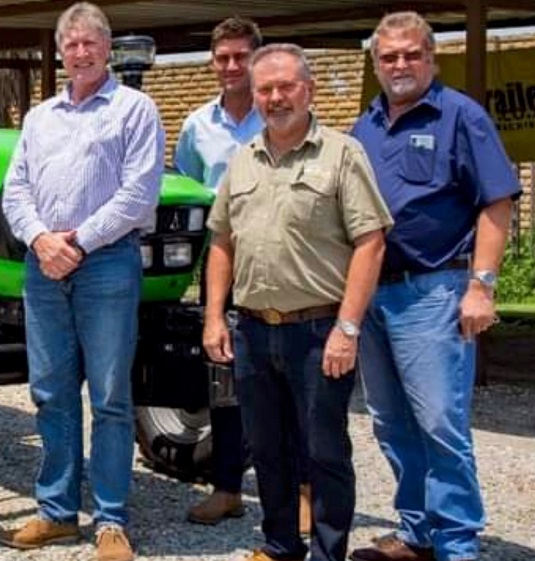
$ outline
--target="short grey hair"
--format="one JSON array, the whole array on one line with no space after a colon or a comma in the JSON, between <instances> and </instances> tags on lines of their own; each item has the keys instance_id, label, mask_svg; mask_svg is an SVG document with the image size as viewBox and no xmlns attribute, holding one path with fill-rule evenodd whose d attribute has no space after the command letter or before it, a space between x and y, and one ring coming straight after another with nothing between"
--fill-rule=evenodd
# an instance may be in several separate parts
<instances>
[{"instance_id":1,"label":"short grey hair","mask_svg":"<svg viewBox=\"0 0 535 561\"><path fill-rule=\"evenodd\" d=\"M97 5L87 2L78 2L71 6L61 14L57 22L55 34L56 45L59 49L62 41L67 31L79 24L83 24L102 33L102 35L108 39L111 39L112 34L110 25L108 19L103 11Z\"/></svg>"},{"instance_id":2,"label":"short grey hair","mask_svg":"<svg viewBox=\"0 0 535 561\"><path fill-rule=\"evenodd\" d=\"M251 73L254 67L260 60L269 55L276 53L285 53L294 57L299 62L299 74L303 80L312 80L312 72L304 50L298 45L290 43L271 43L256 50L252 56L249 65L249 69Z\"/></svg>"},{"instance_id":3,"label":"short grey hair","mask_svg":"<svg viewBox=\"0 0 535 561\"><path fill-rule=\"evenodd\" d=\"M432 28L424 18L416 12L412 11L401 11L388 14L382 18L371 37L370 46L372 56L375 61L377 58L377 49L380 35L388 34L391 30L420 30L424 35L427 47L431 53L434 53L435 47L435 40Z\"/></svg>"}]
</instances>

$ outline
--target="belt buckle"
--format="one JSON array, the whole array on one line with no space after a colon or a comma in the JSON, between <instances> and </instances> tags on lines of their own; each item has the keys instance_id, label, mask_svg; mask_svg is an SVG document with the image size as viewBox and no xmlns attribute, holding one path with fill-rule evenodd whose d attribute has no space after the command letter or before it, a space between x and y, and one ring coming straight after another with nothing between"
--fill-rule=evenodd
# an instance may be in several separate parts
<instances>
[{"instance_id":1,"label":"belt buckle","mask_svg":"<svg viewBox=\"0 0 535 561\"><path fill-rule=\"evenodd\" d=\"M282 323L282 313L277 310L272 308L268 308L263 311L262 315L265 322L269 325L278 325Z\"/></svg>"}]
</instances>

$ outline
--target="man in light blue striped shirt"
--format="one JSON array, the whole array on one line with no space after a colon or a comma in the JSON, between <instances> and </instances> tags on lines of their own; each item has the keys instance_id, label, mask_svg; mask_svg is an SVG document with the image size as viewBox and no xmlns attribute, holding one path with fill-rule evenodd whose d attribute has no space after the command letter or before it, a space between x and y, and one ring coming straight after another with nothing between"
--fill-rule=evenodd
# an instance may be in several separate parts
<instances>
[{"instance_id":1,"label":"man in light blue striped shirt","mask_svg":"<svg viewBox=\"0 0 535 561\"><path fill-rule=\"evenodd\" d=\"M123 527L127 524L126 502L131 475L134 435L130 374L137 339L137 312L141 283L139 231L153 226L164 162L164 134L155 104L144 94L121 85L108 74L107 66L111 45L111 32L107 19L98 7L82 1L64 12L57 23L56 40L69 80L64 91L33 109L25 120L21 138L9 171L4 192L3 209L15 236L24 241L29 249L26 256L25 313L31 396L37 407L38 428L43 441L43 457L36 485L38 516L21 529L4 532L0 538L5 544L26 550L77 537L83 464L81 382L87 379L93 417L89 477L95 505L94 519L97 529L97 559L128 561L134 557Z\"/></svg>"}]
</instances>

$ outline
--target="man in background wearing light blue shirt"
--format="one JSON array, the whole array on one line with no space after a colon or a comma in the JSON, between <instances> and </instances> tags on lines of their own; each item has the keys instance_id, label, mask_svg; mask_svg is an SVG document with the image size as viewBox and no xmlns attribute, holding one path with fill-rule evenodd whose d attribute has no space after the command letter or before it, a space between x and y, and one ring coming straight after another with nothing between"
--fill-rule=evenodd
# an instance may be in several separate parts
<instances>
[{"instance_id":1,"label":"man in background wearing light blue shirt","mask_svg":"<svg viewBox=\"0 0 535 561\"><path fill-rule=\"evenodd\" d=\"M131 477L134 435L130 374L137 339L137 310L142 282L138 231L153 226L164 162L164 134L155 104L143 93L121 85L108 74L107 66L111 45L111 32L107 19L98 7L82 1L64 12L57 23L56 40L69 81L63 92L34 108L26 117L19 145L8 173L2 207L15 236L25 242L29 249L26 256L25 313L31 396L37 407L37 423L43 446L43 456L36 484L38 515L21 529L2 532L0 540L11 547L30 549L77 538L83 466L81 383L87 379L92 412L92 442L88 473L95 506L94 516L97 532L97 559L109 561L131 561L133 553L123 527L127 524L126 501Z\"/></svg>"},{"instance_id":2,"label":"man in background wearing light blue shirt","mask_svg":"<svg viewBox=\"0 0 535 561\"><path fill-rule=\"evenodd\" d=\"M215 27L212 34L211 46L212 58L211 66L222 89L221 94L196 110L185 119L176 147L174 160L176 169L181 173L189 176L213 189L217 188L231 158L237 148L249 141L264 128L264 122L254 107L249 79L248 64L252 52L261 45L262 39L258 27L249 20L232 17Z\"/></svg>"},{"instance_id":3,"label":"man in background wearing light blue shirt","mask_svg":"<svg viewBox=\"0 0 535 561\"><path fill-rule=\"evenodd\" d=\"M174 160L176 169L181 173L191 177L213 189L217 189L231 157L241 145L251 140L264 126L263 121L253 104L248 67L250 56L261 44L262 38L259 30L254 22L232 16L216 26L212 32L211 43L212 60L211 66L221 87L220 95L196 110L185 119L176 147ZM205 500L189 509L187 517L190 522L215 524L224 518L242 516L244 512L241 496L242 476L244 465L244 450L240 406L212 408L211 412L213 475L214 492Z\"/></svg>"}]
</instances>

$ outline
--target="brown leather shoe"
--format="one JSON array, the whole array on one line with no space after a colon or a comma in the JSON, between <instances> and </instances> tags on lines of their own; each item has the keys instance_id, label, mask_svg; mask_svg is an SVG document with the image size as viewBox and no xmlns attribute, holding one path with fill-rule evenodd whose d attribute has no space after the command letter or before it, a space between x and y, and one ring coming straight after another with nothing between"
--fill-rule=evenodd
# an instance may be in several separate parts
<instances>
[{"instance_id":1,"label":"brown leather shoe","mask_svg":"<svg viewBox=\"0 0 535 561\"><path fill-rule=\"evenodd\" d=\"M300 486L299 516L299 533L304 536L310 535L311 531L311 516L312 518L311 509L311 488L310 484L304 484Z\"/></svg>"},{"instance_id":2,"label":"brown leather shoe","mask_svg":"<svg viewBox=\"0 0 535 561\"><path fill-rule=\"evenodd\" d=\"M250 556L246 557L244 561L281 561L275 559L271 557L263 551L259 549L255 549ZM299 559L285 559L285 561L303 561L303 558Z\"/></svg>"},{"instance_id":3,"label":"brown leather shoe","mask_svg":"<svg viewBox=\"0 0 535 561\"><path fill-rule=\"evenodd\" d=\"M394 535L389 535L373 540L375 547L355 549L348 557L353 561L435 561L433 550L430 548L423 548L409 545L400 540Z\"/></svg>"},{"instance_id":4,"label":"brown leather shoe","mask_svg":"<svg viewBox=\"0 0 535 561\"><path fill-rule=\"evenodd\" d=\"M97 557L98 561L132 561L135 557L124 529L117 525L105 525L97 530L96 537Z\"/></svg>"},{"instance_id":5,"label":"brown leather shoe","mask_svg":"<svg viewBox=\"0 0 535 561\"><path fill-rule=\"evenodd\" d=\"M7 546L19 549L34 549L53 544L74 542L80 537L78 527L76 524L58 523L39 518L36 518L31 520L20 529L8 530L3 530L0 534L0 542Z\"/></svg>"},{"instance_id":6,"label":"brown leather shoe","mask_svg":"<svg viewBox=\"0 0 535 561\"><path fill-rule=\"evenodd\" d=\"M187 520L194 523L207 524L216 524L225 518L235 518L243 516L245 511L242 501L240 493L230 493L223 491L215 490L212 494L200 503L190 508L187 514Z\"/></svg>"}]
</instances>

